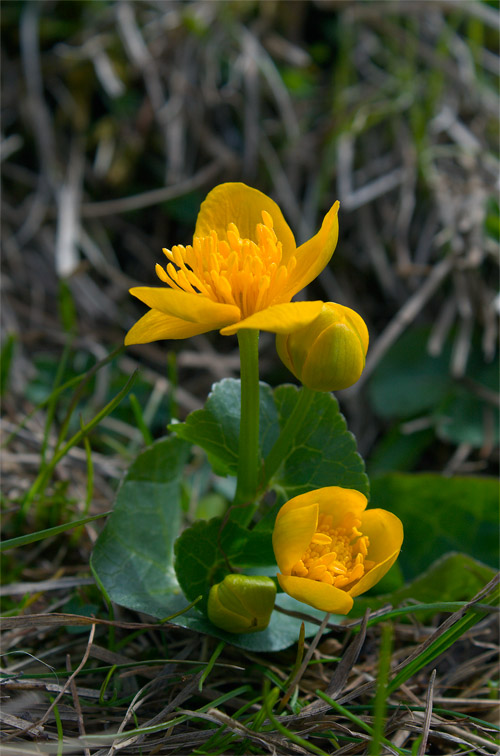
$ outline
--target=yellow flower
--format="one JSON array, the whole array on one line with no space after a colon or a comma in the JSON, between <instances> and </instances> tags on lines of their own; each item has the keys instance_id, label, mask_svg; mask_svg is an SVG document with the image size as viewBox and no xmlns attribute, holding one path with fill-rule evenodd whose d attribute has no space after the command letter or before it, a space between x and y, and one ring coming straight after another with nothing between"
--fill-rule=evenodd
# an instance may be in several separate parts
<instances>
[{"instance_id":1,"label":"yellow flower","mask_svg":"<svg viewBox=\"0 0 500 756\"><path fill-rule=\"evenodd\" d=\"M276 339L276 347L281 360L302 384L311 389L319 391L337 391L353 385L360 377L365 365L365 359L368 346L368 330L363 320L353 309L337 304L328 302L323 304L322 310L313 322L288 334L277 334Z\"/></svg>"},{"instance_id":2,"label":"yellow flower","mask_svg":"<svg viewBox=\"0 0 500 756\"><path fill-rule=\"evenodd\" d=\"M218 186L210 192L201 206L195 229L193 244L186 247L179 245L163 250L167 260L166 269L157 264L156 272L164 287L134 287L129 292L151 308L126 334L125 344L146 343L161 339L180 339L218 329L225 335L235 334L241 328L285 333L309 323L321 310L322 302L291 302L292 297L314 279L328 263L334 251L338 236L338 202L327 212L319 233L297 248L293 235L276 203L261 192L242 183L227 183Z\"/></svg>"},{"instance_id":3,"label":"yellow flower","mask_svg":"<svg viewBox=\"0 0 500 756\"><path fill-rule=\"evenodd\" d=\"M232 633L249 633L265 630L269 623L274 606L276 587L274 581L270 578L262 576L247 576L239 574L226 575L222 582L212 586L209 594L207 610L210 621L218 627Z\"/></svg>"},{"instance_id":4,"label":"yellow flower","mask_svg":"<svg viewBox=\"0 0 500 756\"><path fill-rule=\"evenodd\" d=\"M283 590L296 599L326 612L347 614L353 606L353 598L367 591L383 577L397 559L403 540L402 522L393 514L382 509L366 510L367 498L356 490L333 486L315 490L289 500L279 509L273 534L273 548L280 571L278 580Z\"/></svg>"}]
</instances>

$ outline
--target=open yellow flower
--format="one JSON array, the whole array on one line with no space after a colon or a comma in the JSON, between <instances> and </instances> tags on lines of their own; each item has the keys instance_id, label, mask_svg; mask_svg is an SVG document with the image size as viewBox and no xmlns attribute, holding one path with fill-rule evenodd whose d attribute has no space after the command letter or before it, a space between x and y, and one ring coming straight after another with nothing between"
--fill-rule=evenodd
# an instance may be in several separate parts
<instances>
[{"instance_id":1,"label":"open yellow flower","mask_svg":"<svg viewBox=\"0 0 500 756\"><path fill-rule=\"evenodd\" d=\"M333 486L315 490L291 499L282 506L278 513L273 534L273 547L279 569L278 580L283 590L296 599L326 612L347 614L353 606L353 598L369 590L384 576L398 557L403 539L403 524L394 514L382 509L366 510L367 498L356 490Z\"/></svg>"},{"instance_id":2,"label":"open yellow flower","mask_svg":"<svg viewBox=\"0 0 500 756\"><path fill-rule=\"evenodd\" d=\"M178 245L163 251L167 258L166 269L156 264L156 272L164 287L134 287L129 292L151 308L126 334L125 344L146 343L161 339L180 339L218 329L225 335L235 334L241 328L287 333L311 322L321 310L322 302L291 302L292 297L314 279L328 263L334 251L338 237L337 202L324 218L320 231L297 249L294 237L277 204L261 192L242 183L225 183L213 189L202 204L198 215L192 246Z\"/></svg>"}]
</instances>

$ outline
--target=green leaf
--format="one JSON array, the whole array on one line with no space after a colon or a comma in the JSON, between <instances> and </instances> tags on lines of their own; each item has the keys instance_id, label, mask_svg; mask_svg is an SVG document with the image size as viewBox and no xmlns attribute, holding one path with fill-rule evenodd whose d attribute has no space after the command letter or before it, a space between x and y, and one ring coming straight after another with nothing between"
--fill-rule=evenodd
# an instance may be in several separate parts
<instances>
[{"instance_id":1,"label":"green leaf","mask_svg":"<svg viewBox=\"0 0 500 756\"><path fill-rule=\"evenodd\" d=\"M186 596L190 601L201 595L202 599L198 605L205 613L209 590L212 585L221 581L234 568L244 568L275 565L270 532L250 532L230 520L217 517L208 521L199 521L182 533L175 543L175 569L179 583Z\"/></svg>"},{"instance_id":2,"label":"green leaf","mask_svg":"<svg viewBox=\"0 0 500 756\"><path fill-rule=\"evenodd\" d=\"M427 344L430 330L426 328L414 328L407 331L389 350L375 371L369 384L369 393L373 407L380 416L386 418L409 418L432 409L442 401L452 388L452 381L449 375L449 367L451 348L448 344L439 356L433 357L427 353Z\"/></svg>"},{"instance_id":3,"label":"green leaf","mask_svg":"<svg viewBox=\"0 0 500 756\"><path fill-rule=\"evenodd\" d=\"M396 471L405 472L414 469L427 448L435 441L435 434L433 428L428 428L410 433L403 433L400 426L395 426L384 435L372 450L367 461L368 473L370 477Z\"/></svg>"},{"instance_id":4,"label":"green leaf","mask_svg":"<svg viewBox=\"0 0 500 756\"><path fill-rule=\"evenodd\" d=\"M204 616L194 610L173 619L173 623L182 627L210 635L240 648L255 652L276 652L287 648L297 642L299 635L302 620L289 616L277 611L273 611L269 625L263 632L244 634L234 634L223 631L215 626ZM320 620L324 619L324 613L303 604L284 594L278 594L276 604L286 610L300 612ZM305 621L305 637L315 636L319 625ZM331 615L330 623L339 623L346 618L337 615Z\"/></svg>"},{"instance_id":5,"label":"green leaf","mask_svg":"<svg viewBox=\"0 0 500 756\"><path fill-rule=\"evenodd\" d=\"M374 611L390 603L395 608L405 601L410 600L425 604L460 601L468 601L474 597L495 574L495 570L481 563L468 555L460 553L449 553L437 560L421 575L411 582L389 593L375 596L366 595L356 599L350 616L362 616L367 607Z\"/></svg>"},{"instance_id":6,"label":"green leaf","mask_svg":"<svg viewBox=\"0 0 500 756\"><path fill-rule=\"evenodd\" d=\"M498 509L499 487L498 481L492 478L466 477L447 478L431 474L391 474L374 479L371 486L372 496L370 506L390 510L402 520L405 532L405 537L399 561L406 579L416 577L426 570L431 562L450 551L463 552L494 567L498 564L498 534L499 514Z\"/></svg>"},{"instance_id":7,"label":"green leaf","mask_svg":"<svg viewBox=\"0 0 500 756\"><path fill-rule=\"evenodd\" d=\"M313 399L308 418L299 432L272 484L287 498L324 486L336 485L356 489L368 495L369 485L362 459L357 452L354 436L347 430L345 419L339 411L338 402L332 394L317 392ZM185 423L172 425L171 429L183 439L201 447L206 451L215 472L224 475L236 475L240 416L240 381L232 379L225 379L214 385L204 409L191 413ZM273 391L267 384L260 382L260 451L263 459L267 456L298 399L298 389L291 385L280 386Z\"/></svg>"},{"instance_id":8,"label":"green leaf","mask_svg":"<svg viewBox=\"0 0 500 756\"><path fill-rule=\"evenodd\" d=\"M276 569L276 565L274 553L272 545L272 531L262 531L254 530L248 533L247 541L241 553L234 556L233 561L235 565L242 568L265 567L272 565Z\"/></svg>"},{"instance_id":9,"label":"green leaf","mask_svg":"<svg viewBox=\"0 0 500 756\"><path fill-rule=\"evenodd\" d=\"M274 484L285 493L287 499L323 486L339 486L356 489L369 496L369 482L364 470L364 461L358 453L354 436L347 429L345 420L339 409L338 402L332 394L317 391L311 405L308 418L299 432L281 468L274 479ZM282 385L273 392L279 415L280 427L284 426L298 398L298 389L290 385Z\"/></svg>"},{"instance_id":10,"label":"green leaf","mask_svg":"<svg viewBox=\"0 0 500 756\"><path fill-rule=\"evenodd\" d=\"M171 424L168 428L183 439L199 446L205 450L215 472L221 475L236 475L237 469L241 402L240 391L240 380L224 379L214 385L203 409L192 412L184 423ZM268 453L277 433L277 415L271 389L267 384L260 382L260 448L264 455Z\"/></svg>"},{"instance_id":11,"label":"green leaf","mask_svg":"<svg viewBox=\"0 0 500 756\"><path fill-rule=\"evenodd\" d=\"M180 528L180 487L182 471L190 446L174 437L159 441L140 455L130 469L118 493L114 509L94 548L92 566L101 584L111 600L121 605L161 619L187 606L189 601L181 592L172 567L173 545ZM176 543L176 564L188 597L195 598L208 590L209 583L222 579L229 570L218 546L225 549L233 567L275 563L269 533L249 532L229 520L221 531L222 518L217 518L208 522L200 521L183 533ZM298 640L301 620L274 611L268 628L261 633L236 635L228 633L216 627L196 609L169 620L174 624L210 635L238 647L253 651L275 652L288 647ZM275 603L288 610L304 612L320 620L325 614L301 604L285 594L279 594ZM305 622L306 638L315 635L318 625Z\"/></svg>"},{"instance_id":12,"label":"green leaf","mask_svg":"<svg viewBox=\"0 0 500 756\"><path fill-rule=\"evenodd\" d=\"M500 434L497 408L494 403L498 385L499 356L489 364L485 363L479 338L473 339L465 377L461 383L450 375L450 365L453 342L450 337L439 356L431 356L427 350L430 328L413 328L403 335L390 349L375 371L369 386L369 393L374 409L381 417L407 419L426 412L431 414L430 419L439 437L456 444L467 443L479 449L485 444L499 444ZM405 447L412 442L405 440ZM485 396L491 397L490 401L485 400Z\"/></svg>"},{"instance_id":13,"label":"green leaf","mask_svg":"<svg viewBox=\"0 0 500 756\"><path fill-rule=\"evenodd\" d=\"M214 518L208 521L198 521L184 531L177 540L175 544L175 569L179 583L186 596L190 601L195 599L199 595L203 596L198 607L206 612L208 592L212 584L219 582L231 571L229 564L234 552L240 550L245 541L245 531L233 522L229 521L222 528L223 518Z\"/></svg>"},{"instance_id":14,"label":"green leaf","mask_svg":"<svg viewBox=\"0 0 500 756\"><path fill-rule=\"evenodd\" d=\"M182 474L189 452L189 445L174 437L158 441L138 456L128 472L118 492L113 511L95 545L92 557L92 566L110 598L118 604L159 617L164 617L187 603L182 597L173 568L173 544L178 535L181 523L180 503Z\"/></svg>"},{"instance_id":15,"label":"green leaf","mask_svg":"<svg viewBox=\"0 0 500 756\"><path fill-rule=\"evenodd\" d=\"M457 444L465 443L479 449L485 444L496 446L500 441L500 427L498 410L493 406L479 400L473 393L462 388L457 388L456 392L442 406L436 416L436 432L441 439ZM495 370L496 376L498 376L498 370Z\"/></svg>"},{"instance_id":16,"label":"green leaf","mask_svg":"<svg viewBox=\"0 0 500 756\"><path fill-rule=\"evenodd\" d=\"M201 498L198 502L196 510L196 519L204 520L208 520L214 517L221 516L224 514L227 508L227 502L225 498L218 493L209 493Z\"/></svg>"}]
</instances>

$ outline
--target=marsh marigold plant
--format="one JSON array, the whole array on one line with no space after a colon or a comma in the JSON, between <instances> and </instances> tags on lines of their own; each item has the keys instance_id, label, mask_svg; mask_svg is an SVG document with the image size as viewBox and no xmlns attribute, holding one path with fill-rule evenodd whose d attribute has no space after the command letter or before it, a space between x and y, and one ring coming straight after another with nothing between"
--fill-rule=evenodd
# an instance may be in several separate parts
<instances>
[{"instance_id":1,"label":"marsh marigold plant","mask_svg":"<svg viewBox=\"0 0 500 756\"><path fill-rule=\"evenodd\" d=\"M314 279L328 263L334 251L338 237L337 202L328 212L318 233L299 247L277 204L263 193L242 183L224 183L213 189L202 204L198 215L192 246L177 245L163 251L167 259L166 266L155 265L162 287L134 287L129 291L151 309L128 331L125 344L146 343L161 339L181 339L217 329L224 335L231 335L242 329L266 330L277 333L288 333L309 323L321 312L322 302L291 302L292 297Z\"/></svg>"},{"instance_id":2,"label":"marsh marigold plant","mask_svg":"<svg viewBox=\"0 0 500 756\"><path fill-rule=\"evenodd\" d=\"M296 497L284 504L278 513L273 534L273 547L279 569L278 580L283 590L296 599L326 612L347 614L352 607L354 598L370 589L384 576L397 559L403 540L403 527L398 517L383 509L366 510L367 498L356 490L333 486L318 489Z\"/></svg>"}]
</instances>

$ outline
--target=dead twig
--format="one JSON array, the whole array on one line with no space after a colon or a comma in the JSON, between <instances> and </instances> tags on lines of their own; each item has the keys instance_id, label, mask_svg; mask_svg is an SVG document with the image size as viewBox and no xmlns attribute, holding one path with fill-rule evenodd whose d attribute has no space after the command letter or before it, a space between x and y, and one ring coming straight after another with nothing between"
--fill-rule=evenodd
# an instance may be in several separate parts
<instances>
[{"instance_id":1,"label":"dead twig","mask_svg":"<svg viewBox=\"0 0 500 756\"><path fill-rule=\"evenodd\" d=\"M38 727L43 725L47 720L51 713L80 671L85 665L89 657L90 651L93 641L95 632L96 624L94 623L91 628L85 652L80 663L65 683L59 693L54 699L45 713L40 719L21 732L19 736L28 732L33 726ZM8 736L4 741L4 743L12 739L13 736Z\"/></svg>"},{"instance_id":2,"label":"dead twig","mask_svg":"<svg viewBox=\"0 0 500 756\"><path fill-rule=\"evenodd\" d=\"M425 716L422 733L422 737L417 756L425 756L429 731L432 717L433 695L434 686L436 675L436 668L432 671L427 692L426 707Z\"/></svg>"}]
</instances>

